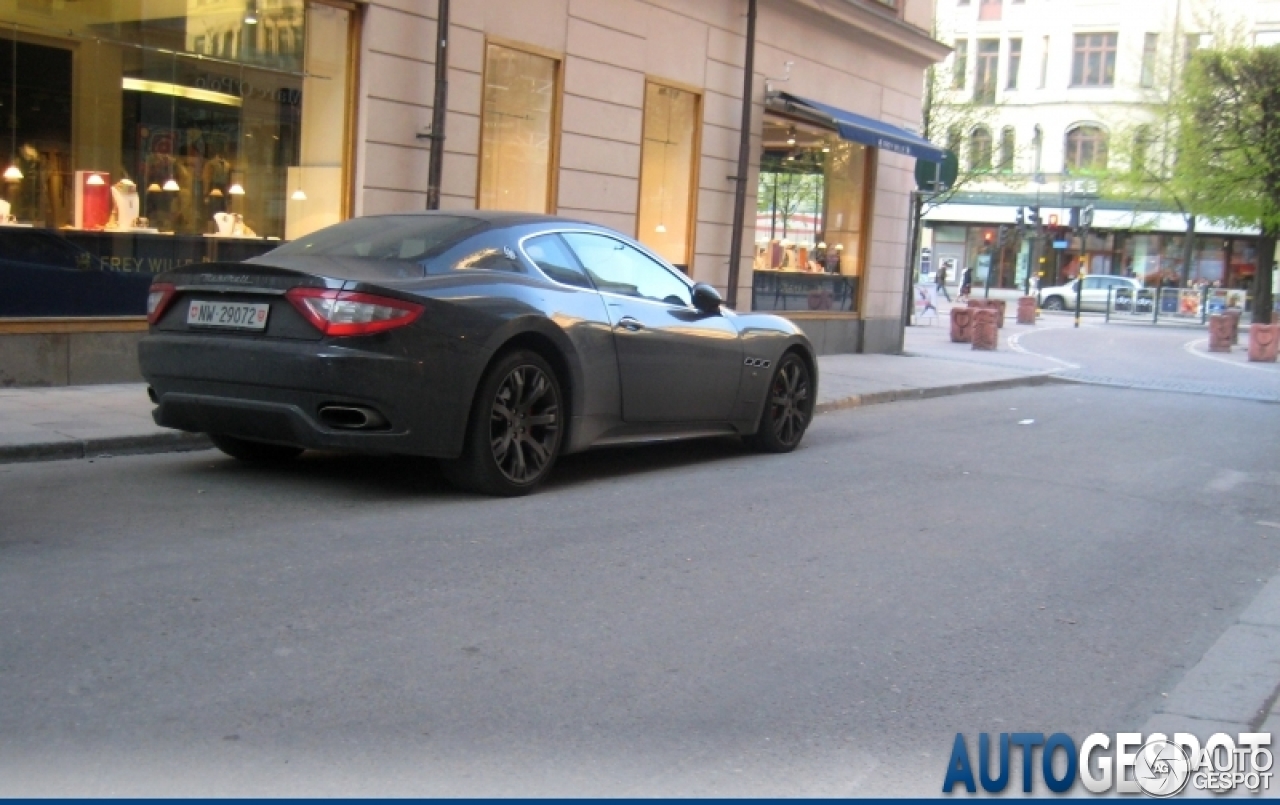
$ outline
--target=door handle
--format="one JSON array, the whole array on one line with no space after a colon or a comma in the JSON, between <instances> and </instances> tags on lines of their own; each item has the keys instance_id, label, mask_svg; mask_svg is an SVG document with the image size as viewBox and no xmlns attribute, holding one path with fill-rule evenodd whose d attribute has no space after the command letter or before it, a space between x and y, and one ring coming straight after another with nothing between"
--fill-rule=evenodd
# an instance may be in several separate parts
<instances>
[{"instance_id":1,"label":"door handle","mask_svg":"<svg viewBox=\"0 0 1280 805\"><path fill-rule=\"evenodd\" d=\"M634 332L640 331L644 328L644 324L638 320L630 316L623 316L618 322L618 326L629 331Z\"/></svg>"}]
</instances>

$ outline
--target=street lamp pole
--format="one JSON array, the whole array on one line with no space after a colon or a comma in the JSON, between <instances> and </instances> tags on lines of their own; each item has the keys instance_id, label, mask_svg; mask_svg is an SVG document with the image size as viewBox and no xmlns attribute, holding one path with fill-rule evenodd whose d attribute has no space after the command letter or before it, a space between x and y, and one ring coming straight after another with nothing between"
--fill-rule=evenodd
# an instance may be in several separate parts
<instances>
[{"instance_id":1,"label":"street lamp pole","mask_svg":"<svg viewBox=\"0 0 1280 805\"><path fill-rule=\"evenodd\" d=\"M448 74L449 0L438 0L435 77L435 90L433 104L430 139L428 184L426 206L428 210L439 210L442 176L446 118Z\"/></svg>"},{"instance_id":2,"label":"street lamp pole","mask_svg":"<svg viewBox=\"0 0 1280 805\"><path fill-rule=\"evenodd\" d=\"M751 121L753 98L753 80L757 0L748 0L746 41L745 48L739 149L734 201L728 273L727 303L729 307L736 308L743 237L747 186L749 170Z\"/></svg>"}]
</instances>

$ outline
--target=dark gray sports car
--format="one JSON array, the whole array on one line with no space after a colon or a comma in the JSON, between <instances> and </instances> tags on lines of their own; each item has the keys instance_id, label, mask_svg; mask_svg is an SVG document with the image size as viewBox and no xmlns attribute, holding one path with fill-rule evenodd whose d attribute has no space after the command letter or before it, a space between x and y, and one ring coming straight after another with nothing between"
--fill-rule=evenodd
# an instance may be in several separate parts
<instances>
[{"instance_id":1,"label":"dark gray sports car","mask_svg":"<svg viewBox=\"0 0 1280 805\"><path fill-rule=\"evenodd\" d=\"M148 298L149 331L138 353L161 426L206 433L224 453L243 460L282 460L309 448L437 457L454 485L499 496L527 493L546 477L560 454L606 445L738 433L763 452L787 452L797 447L811 419L817 391L817 364L810 343L794 324L778 316L732 312L712 286L691 281L636 241L597 225L540 215L482 212L366 216L328 227L245 263L192 265L158 276Z\"/></svg>"}]
</instances>

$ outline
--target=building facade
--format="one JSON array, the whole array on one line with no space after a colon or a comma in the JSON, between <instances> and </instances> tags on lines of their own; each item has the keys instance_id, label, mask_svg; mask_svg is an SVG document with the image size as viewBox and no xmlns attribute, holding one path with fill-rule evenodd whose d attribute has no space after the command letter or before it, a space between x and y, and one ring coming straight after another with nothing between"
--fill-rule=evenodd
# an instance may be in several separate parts
<instances>
[{"instance_id":1,"label":"building facade","mask_svg":"<svg viewBox=\"0 0 1280 805\"><path fill-rule=\"evenodd\" d=\"M1225 287L1248 288L1260 264L1269 269L1272 259L1258 256L1256 233L1199 218L1187 263L1187 219L1175 209L1139 202L1107 201L1107 173L1159 161L1165 140L1167 101L1189 54L1221 37L1260 46L1280 43L1280 2L1269 0L1151 0L1139 4L1117 0L936 0L936 33L955 50L939 71L940 120L964 120L935 135L957 154L966 181L953 198L926 213L925 244L932 252L927 269L973 267L976 282L1004 288L1024 288L1030 278L1053 285L1081 272L1134 275L1150 285L1218 284ZM1088 233L1070 227L1086 209L1093 214ZM1044 229L1039 243L1034 243L1033 212Z\"/></svg>"},{"instance_id":2,"label":"building facade","mask_svg":"<svg viewBox=\"0 0 1280 805\"><path fill-rule=\"evenodd\" d=\"M557 214L605 224L642 241L694 278L736 295L737 307L778 310L798 318L822 351L896 350L901 336L908 205L916 157L939 158L918 136L923 71L948 51L930 36L932 0L758 0L746 217L736 289L727 287L743 85L747 0L452 0L441 209L514 209ZM0 11L0 98L10 108L10 151L0 215L0 385L81 383L132 378L133 347L144 328L145 291L153 274L183 263L245 259L322 226L353 216L425 209L436 52L436 0L97 0L89 3L25 0Z\"/></svg>"}]
</instances>

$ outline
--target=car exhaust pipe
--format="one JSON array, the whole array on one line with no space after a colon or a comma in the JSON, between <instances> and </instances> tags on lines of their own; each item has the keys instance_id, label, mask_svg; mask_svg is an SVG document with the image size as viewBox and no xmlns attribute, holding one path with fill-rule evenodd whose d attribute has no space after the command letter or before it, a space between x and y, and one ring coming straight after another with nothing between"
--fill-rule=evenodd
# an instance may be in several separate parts
<instances>
[{"instance_id":1,"label":"car exhaust pipe","mask_svg":"<svg viewBox=\"0 0 1280 805\"><path fill-rule=\"evenodd\" d=\"M319 408L319 415L322 422L331 428L349 430L365 430L382 428L388 425L386 418L374 409L360 406L349 406L330 405Z\"/></svg>"}]
</instances>

